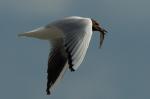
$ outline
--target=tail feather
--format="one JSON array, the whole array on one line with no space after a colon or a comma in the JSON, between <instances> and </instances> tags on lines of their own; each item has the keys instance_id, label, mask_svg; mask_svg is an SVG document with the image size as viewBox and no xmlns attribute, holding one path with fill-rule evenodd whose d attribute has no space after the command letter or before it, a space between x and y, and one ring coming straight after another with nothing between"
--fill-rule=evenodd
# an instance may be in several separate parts
<instances>
[{"instance_id":1,"label":"tail feather","mask_svg":"<svg viewBox=\"0 0 150 99\"><path fill-rule=\"evenodd\" d=\"M17 35L19 36L18 37L26 36L27 37L31 37L40 38L41 37L42 39L42 35L44 32L44 27L40 27L40 28L35 29L31 31L22 33Z\"/></svg>"},{"instance_id":2,"label":"tail feather","mask_svg":"<svg viewBox=\"0 0 150 99\"><path fill-rule=\"evenodd\" d=\"M18 34L18 37L27 36L27 33L20 33L22 34Z\"/></svg>"}]
</instances>

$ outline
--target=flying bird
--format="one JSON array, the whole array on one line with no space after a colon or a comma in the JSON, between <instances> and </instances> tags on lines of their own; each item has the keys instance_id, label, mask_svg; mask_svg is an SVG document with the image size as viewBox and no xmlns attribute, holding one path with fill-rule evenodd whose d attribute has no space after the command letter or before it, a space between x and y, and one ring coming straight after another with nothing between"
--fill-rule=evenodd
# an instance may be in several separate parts
<instances>
[{"instance_id":1,"label":"flying bird","mask_svg":"<svg viewBox=\"0 0 150 99\"><path fill-rule=\"evenodd\" d=\"M104 39L105 34L107 31L101 27L99 23L95 20L94 19L76 16L72 16L70 17L66 17L62 19L54 21L47 25L28 32L23 33L18 35L19 36L31 37L40 39L44 40L48 40L51 44L51 51L49 55L48 61L47 78L47 87L46 91L48 95L49 95L56 85L62 78L66 70L70 69L71 71L75 71L79 67L85 56L87 49L89 45L93 30L94 31L99 31L100 33L100 43L99 47L101 47Z\"/></svg>"}]
</instances>

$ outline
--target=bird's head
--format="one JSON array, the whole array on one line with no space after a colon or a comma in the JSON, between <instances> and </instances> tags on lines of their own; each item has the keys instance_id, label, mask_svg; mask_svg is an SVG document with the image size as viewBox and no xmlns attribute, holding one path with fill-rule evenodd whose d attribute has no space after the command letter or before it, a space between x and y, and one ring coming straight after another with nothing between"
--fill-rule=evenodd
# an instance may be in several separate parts
<instances>
[{"instance_id":1,"label":"bird's head","mask_svg":"<svg viewBox=\"0 0 150 99\"><path fill-rule=\"evenodd\" d=\"M107 31L100 26L100 25L96 20L92 19L91 18L92 22L92 30L95 31L99 31L100 33L100 43L99 47L101 48L101 46L102 46L105 35L105 34Z\"/></svg>"}]
</instances>

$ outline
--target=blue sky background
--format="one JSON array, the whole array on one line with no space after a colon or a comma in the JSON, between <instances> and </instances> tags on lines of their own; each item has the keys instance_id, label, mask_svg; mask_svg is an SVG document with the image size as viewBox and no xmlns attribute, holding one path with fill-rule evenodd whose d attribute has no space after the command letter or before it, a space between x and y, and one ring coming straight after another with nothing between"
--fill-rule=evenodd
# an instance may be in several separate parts
<instances>
[{"instance_id":1,"label":"blue sky background","mask_svg":"<svg viewBox=\"0 0 150 99\"><path fill-rule=\"evenodd\" d=\"M59 99L57 98L66 99L150 99L150 71L150 35L149 31L150 27L150 1L148 0L79 0L0 0L0 28L1 32L0 41L0 99ZM18 38L17 34L37 28L37 27L45 25L54 20L67 16L72 16L72 15L88 17L91 17L101 22L102 26L106 28L108 32L102 49L98 49L99 41L99 33L94 33L87 53L84 61L76 72L71 73L70 71L65 74L64 78L54 91L51 96L47 96L45 91L46 87L47 67L47 61L49 50L50 50L48 42L35 39L27 38Z\"/></svg>"}]
</instances>

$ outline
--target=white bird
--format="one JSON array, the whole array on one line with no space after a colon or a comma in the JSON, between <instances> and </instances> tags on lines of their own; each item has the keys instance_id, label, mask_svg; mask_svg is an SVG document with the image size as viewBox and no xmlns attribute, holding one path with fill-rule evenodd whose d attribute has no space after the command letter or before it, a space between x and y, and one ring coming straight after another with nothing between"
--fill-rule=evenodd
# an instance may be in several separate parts
<instances>
[{"instance_id":1,"label":"white bird","mask_svg":"<svg viewBox=\"0 0 150 99\"><path fill-rule=\"evenodd\" d=\"M50 41L50 42L52 46L52 50L50 54L49 53L48 66L47 74L48 72L47 81L47 88L46 90L47 94L50 94L56 84L56 83L60 81L63 75L68 68L72 71L75 71L80 65L83 60L87 50L92 35L92 31L99 31L100 33L100 46L101 48L104 38L105 32L107 32L105 29L101 28L97 21L93 20L95 19L81 17L75 16L70 16L72 17L67 17L53 22L43 27L27 32L17 35L19 36L23 36L36 38Z\"/></svg>"}]
</instances>

